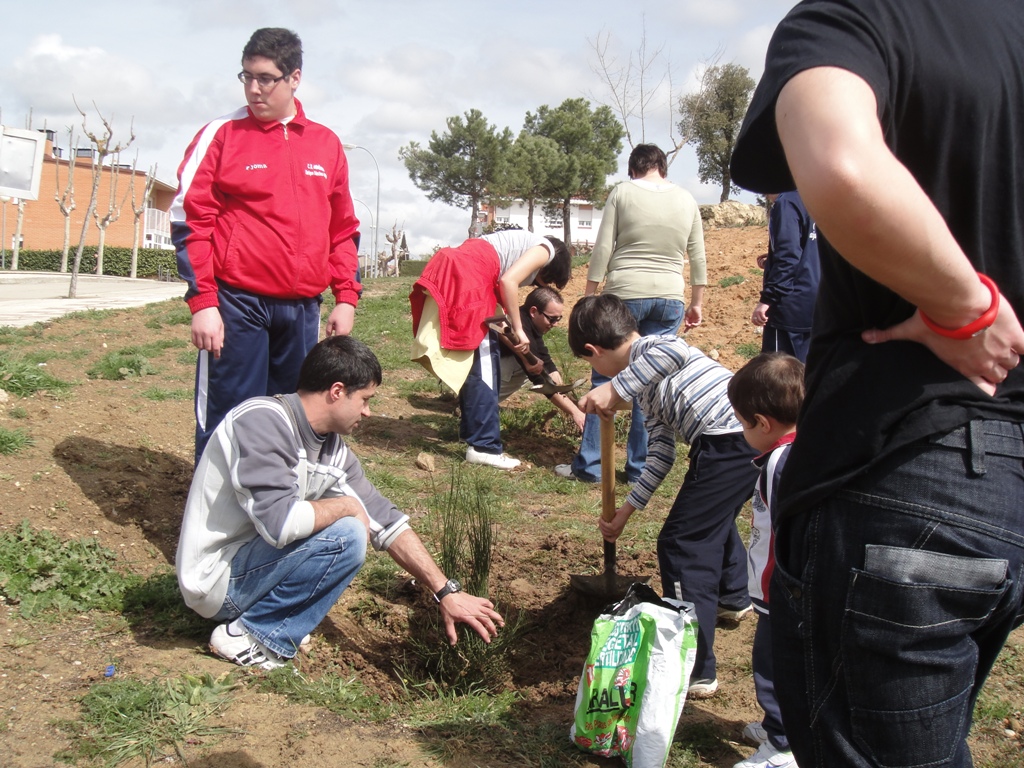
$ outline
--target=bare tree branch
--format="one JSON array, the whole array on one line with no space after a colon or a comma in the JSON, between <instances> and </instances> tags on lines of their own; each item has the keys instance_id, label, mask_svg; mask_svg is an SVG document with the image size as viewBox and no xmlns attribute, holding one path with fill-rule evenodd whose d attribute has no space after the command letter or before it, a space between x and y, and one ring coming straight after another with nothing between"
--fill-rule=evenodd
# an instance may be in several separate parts
<instances>
[{"instance_id":1,"label":"bare tree branch","mask_svg":"<svg viewBox=\"0 0 1024 768\"><path fill-rule=\"evenodd\" d=\"M657 142L665 151L670 165L692 136L690 130L678 134L677 111L680 97L675 92L673 64L665 52L665 43L653 49L649 46L645 20L639 43L624 62L612 52L612 34L604 29L593 40L587 39L595 55L590 68L601 80L607 92L604 100L591 93L591 99L612 109L624 127L626 140L631 148L648 141L647 130L648 124L667 125L667 130ZM698 92L703 93L708 87L706 72L717 63L722 54L721 47L700 65ZM655 121L651 116L663 111L665 124L660 117Z\"/></svg>"},{"instance_id":2,"label":"bare tree branch","mask_svg":"<svg viewBox=\"0 0 1024 768\"><path fill-rule=\"evenodd\" d=\"M103 132L90 131L87 124L87 116L72 95L73 102L82 118L83 133L89 140L93 148L92 159L92 180L89 204L84 217L80 238L72 268L71 284L69 290L69 298L76 298L78 275L90 219L95 216L98 192L102 177L104 161L111 156L117 156L136 140L131 120L128 139L123 142L113 143L112 117L108 121L93 101L93 106L103 126ZM105 228L100 228L100 242L97 252L97 272L102 275L102 253ZM112 201L116 185L116 170L112 167Z\"/></svg>"}]
</instances>

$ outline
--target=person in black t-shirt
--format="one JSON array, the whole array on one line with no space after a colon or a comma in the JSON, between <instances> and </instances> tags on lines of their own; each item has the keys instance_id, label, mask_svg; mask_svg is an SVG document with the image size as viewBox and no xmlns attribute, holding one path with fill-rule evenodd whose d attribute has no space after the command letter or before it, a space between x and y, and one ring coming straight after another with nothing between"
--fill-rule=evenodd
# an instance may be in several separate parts
<instances>
[{"instance_id":1,"label":"person in black t-shirt","mask_svg":"<svg viewBox=\"0 0 1024 768\"><path fill-rule=\"evenodd\" d=\"M556 385L560 385L564 382L542 338L563 318L564 300L558 291L550 287L541 287L533 290L519 309L522 327L530 343L530 351L537 360L534 365L503 342L500 348L501 366L499 377L499 402L505 400L524 385L527 380L540 385L546 384L545 378ZM585 416L571 399L562 393L546 394L550 401L571 419L580 431L583 427Z\"/></svg>"},{"instance_id":2,"label":"person in black t-shirt","mask_svg":"<svg viewBox=\"0 0 1024 768\"><path fill-rule=\"evenodd\" d=\"M779 25L732 157L732 178L759 193L797 188L818 228L822 272L807 368L807 397L779 490L780 508L771 596L776 689L791 746L800 766L971 766L966 740L977 695L1009 633L1024 620L1024 371L1018 366L1024 343L1024 167L1024 5L1014 0L901 2L897 0L804 0Z\"/></svg>"}]
</instances>

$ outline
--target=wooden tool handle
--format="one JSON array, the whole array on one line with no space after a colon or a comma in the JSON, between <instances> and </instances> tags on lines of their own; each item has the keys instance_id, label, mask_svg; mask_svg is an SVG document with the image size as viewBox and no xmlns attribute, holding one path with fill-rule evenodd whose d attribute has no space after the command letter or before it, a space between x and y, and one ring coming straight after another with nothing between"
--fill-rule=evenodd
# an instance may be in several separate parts
<instances>
[{"instance_id":1,"label":"wooden tool handle","mask_svg":"<svg viewBox=\"0 0 1024 768\"><path fill-rule=\"evenodd\" d=\"M602 506L601 518L608 523L613 519L616 509L615 478L615 459L614 455L615 443L615 431L614 418L600 418L601 462L601 484Z\"/></svg>"}]
</instances>

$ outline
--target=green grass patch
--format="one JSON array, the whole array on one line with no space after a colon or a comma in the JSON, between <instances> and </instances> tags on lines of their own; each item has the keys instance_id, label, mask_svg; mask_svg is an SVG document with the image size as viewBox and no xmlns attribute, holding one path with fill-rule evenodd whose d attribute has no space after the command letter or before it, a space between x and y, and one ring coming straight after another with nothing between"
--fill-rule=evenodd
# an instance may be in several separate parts
<instances>
[{"instance_id":1,"label":"green grass patch","mask_svg":"<svg viewBox=\"0 0 1024 768\"><path fill-rule=\"evenodd\" d=\"M143 681L127 679L114 679L93 685L81 701L82 714L79 720L59 722L57 726L71 736L72 746L56 755L62 762L77 763L82 760L100 761L107 766L116 766L134 759L142 759L147 766L166 758L177 759L187 765L182 749L188 740L228 733L227 728L208 724L209 720L229 704L236 684L230 681L230 672L217 678L207 673L200 676L185 674L175 679Z\"/></svg>"},{"instance_id":2,"label":"green grass patch","mask_svg":"<svg viewBox=\"0 0 1024 768\"><path fill-rule=\"evenodd\" d=\"M175 359L178 364L189 366L193 366L196 364L198 356L198 350L194 347L191 346L178 353Z\"/></svg>"},{"instance_id":3,"label":"green grass patch","mask_svg":"<svg viewBox=\"0 0 1024 768\"><path fill-rule=\"evenodd\" d=\"M737 345L735 349L736 353L744 359L746 360L750 360L761 352L761 342L745 342Z\"/></svg>"},{"instance_id":4,"label":"green grass patch","mask_svg":"<svg viewBox=\"0 0 1024 768\"><path fill-rule=\"evenodd\" d=\"M359 586L384 599L390 601L397 595L400 585L398 577L401 570L391 557L384 555L378 555L368 554L363 567L359 572L354 583Z\"/></svg>"},{"instance_id":5,"label":"green grass patch","mask_svg":"<svg viewBox=\"0 0 1024 768\"><path fill-rule=\"evenodd\" d=\"M366 688L355 675L340 669L332 670L315 681L299 674L290 666L271 671L253 682L259 689L284 696L297 703L321 707L335 713L373 722L382 722L396 715L395 706L381 701L378 692Z\"/></svg>"},{"instance_id":6,"label":"green grass patch","mask_svg":"<svg viewBox=\"0 0 1024 768\"><path fill-rule=\"evenodd\" d=\"M718 285L721 288L725 288L745 282L745 278L740 275L730 275L719 280Z\"/></svg>"},{"instance_id":7,"label":"green grass patch","mask_svg":"<svg viewBox=\"0 0 1024 768\"><path fill-rule=\"evenodd\" d=\"M59 393L67 391L71 385L55 377L36 365L21 358L17 358L0 353L0 387L11 394L21 397L26 397L37 392L46 392Z\"/></svg>"},{"instance_id":8,"label":"green grass patch","mask_svg":"<svg viewBox=\"0 0 1024 768\"><path fill-rule=\"evenodd\" d=\"M95 378L115 381L156 374L157 370L149 361L147 357L137 352L126 351L108 352L100 360L86 371L89 376Z\"/></svg>"},{"instance_id":9,"label":"green grass patch","mask_svg":"<svg viewBox=\"0 0 1024 768\"><path fill-rule=\"evenodd\" d=\"M144 309L144 313L148 318L145 323L147 328L157 329L167 326L176 326L191 325L192 314L188 306L183 300L172 299L165 302L147 305Z\"/></svg>"},{"instance_id":10,"label":"green grass patch","mask_svg":"<svg viewBox=\"0 0 1024 768\"><path fill-rule=\"evenodd\" d=\"M138 578L119 571L117 554L98 543L94 538L64 540L47 531L34 531L26 519L17 529L0 534L0 595L10 603L18 605L22 617L32 617L48 609L60 611L120 610L125 592Z\"/></svg>"},{"instance_id":11,"label":"green grass patch","mask_svg":"<svg viewBox=\"0 0 1024 768\"><path fill-rule=\"evenodd\" d=\"M458 624L459 641L455 647L438 640L445 637L440 612L431 612L424 623L412 629L408 652L403 663L399 665L403 678L411 687L429 691L439 691L463 695L486 691L496 695L506 690L511 680L515 653L519 648L526 626L521 616L510 616L503 606L497 605L496 610L504 615L506 622L496 637L486 644L471 628Z\"/></svg>"},{"instance_id":12,"label":"green grass patch","mask_svg":"<svg viewBox=\"0 0 1024 768\"><path fill-rule=\"evenodd\" d=\"M167 401L187 401L193 398L193 389L167 389L159 387L150 387L142 393L144 397L150 400L158 402Z\"/></svg>"},{"instance_id":13,"label":"green grass patch","mask_svg":"<svg viewBox=\"0 0 1024 768\"><path fill-rule=\"evenodd\" d=\"M33 438L25 431L21 429L10 429L0 426L0 454L7 455L12 455L34 444Z\"/></svg>"},{"instance_id":14,"label":"green grass patch","mask_svg":"<svg viewBox=\"0 0 1024 768\"><path fill-rule=\"evenodd\" d=\"M152 636L185 637L199 641L205 641L212 630L212 621L203 618L186 606L180 593L175 572L165 570L153 574L143 581L133 582L123 591L122 612L129 626L136 632Z\"/></svg>"}]
</instances>

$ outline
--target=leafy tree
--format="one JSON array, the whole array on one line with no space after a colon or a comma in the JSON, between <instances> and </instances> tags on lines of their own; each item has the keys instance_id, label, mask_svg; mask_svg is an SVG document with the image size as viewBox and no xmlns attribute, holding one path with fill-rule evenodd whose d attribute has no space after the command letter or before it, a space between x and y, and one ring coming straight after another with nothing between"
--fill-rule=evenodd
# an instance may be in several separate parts
<instances>
[{"instance_id":1,"label":"leafy tree","mask_svg":"<svg viewBox=\"0 0 1024 768\"><path fill-rule=\"evenodd\" d=\"M700 92L686 95L680 99L680 130L685 133L690 129L690 143L695 145L698 162L698 173L702 183L720 182L722 189L721 202L727 201L731 192L735 190L731 177L729 166L738 133L756 83L750 76L746 68L733 63L707 68L707 87Z\"/></svg>"},{"instance_id":2,"label":"leafy tree","mask_svg":"<svg viewBox=\"0 0 1024 768\"><path fill-rule=\"evenodd\" d=\"M432 200L471 210L469 236L474 235L481 200L487 196L489 190L502 189L506 183L512 134L508 128L501 130L490 124L479 110L474 109L465 113L465 119L459 116L446 118L447 131L440 135L433 130L426 149L414 141L399 150L399 157L405 165L413 182Z\"/></svg>"},{"instance_id":3,"label":"leafy tree","mask_svg":"<svg viewBox=\"0 0 1024 768\"><path fill-rule=\"evenodd\" d=\"M561 207L565 243L571 243L570 216L571 199L575 197L601 205L606 197L606 177L617 169L617 156L622 148L623 128L609 107L603 106L592 109L589 101L583 98L566 99L561 105L553 109L546 105L540 107L535 114L526 113L524 132L552 140L558 148L562 160L555 172L548 177L542 198Z\"/></svg>"},{"instance_id":4,"label":"leafy tree","mask_svg":"<svg viewBox=\"0 0 1024 768\"><path fill-rule=\"evenodd\" d=\"M534 213L537 202L543 203L546 194L564 172L567 161L554 140L522 131L512 147L510 166L506 189L509 196L523 201L527 204L528 212L527 230L534 232Z\"/></svg>"}]
</instances>

